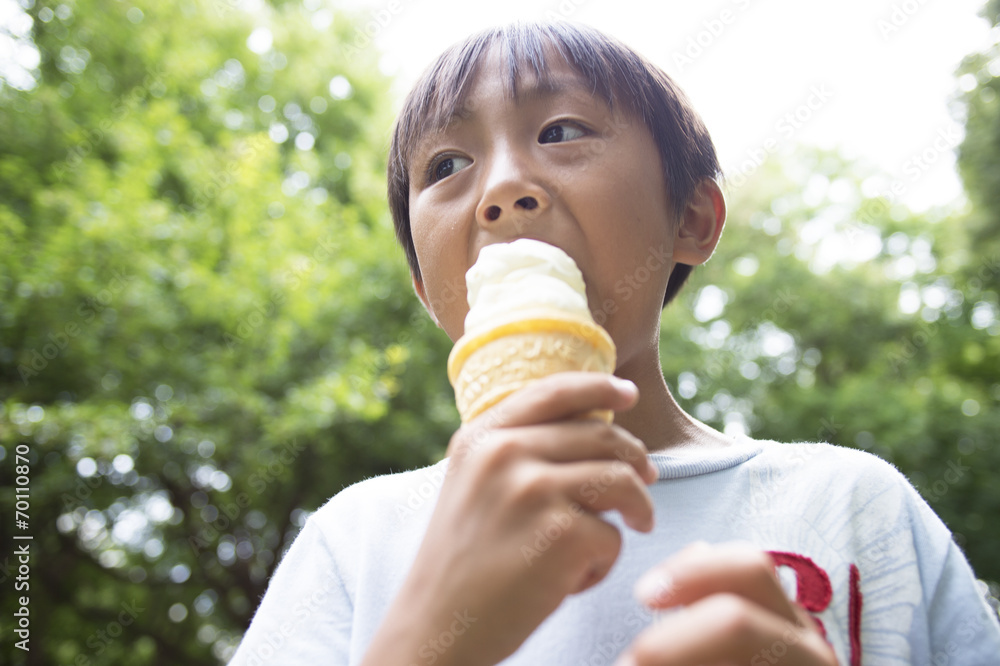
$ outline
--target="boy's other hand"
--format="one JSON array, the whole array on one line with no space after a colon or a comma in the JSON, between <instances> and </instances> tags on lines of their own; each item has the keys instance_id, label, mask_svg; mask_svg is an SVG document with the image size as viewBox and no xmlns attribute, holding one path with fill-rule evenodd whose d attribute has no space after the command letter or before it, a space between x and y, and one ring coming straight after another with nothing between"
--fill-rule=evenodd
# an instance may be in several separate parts
<instances>
[{"instance_id":1,"label":"boy's other hand","mask_svg":"<svg viewBox=\"0 0 1000 666\"><path fill-rule=\"evenodd\" d=\"M710 545L698 542L681 551L644 575L636 586L636 597L650 609L678 608L643 631L619 658L615 666L689 666L701 664L769 663L780 650L780 663L792 666L836 666L838 662L832 649L821 635L812 617L786 596L775 573L773 560L765 553L745 544Z\"/></svg>"},{"instance_id":2,"label":"boy's other hand","mask_svg":"<svg viewBox=\"0 0 1000 666\"><path fill-rule=\"evenodd\" d=\"M429 619L421 628L427 641L451 625L456 611L477 618L438 659L438 663L495 663L511 654L568 595L585 590L603 579L620 553L620 531L601 517L600 512L617 509L628 526L645 532L653 528L653 504L645 486L658 478L643 443L619 426L578 416L594 410L624 410L633 407L639 397L635 385L604 373L576 372L551 375L513 394L456 432L449 445L449 469L417 558L400 595L410 609Z\"/></svg>"}]
</instances>

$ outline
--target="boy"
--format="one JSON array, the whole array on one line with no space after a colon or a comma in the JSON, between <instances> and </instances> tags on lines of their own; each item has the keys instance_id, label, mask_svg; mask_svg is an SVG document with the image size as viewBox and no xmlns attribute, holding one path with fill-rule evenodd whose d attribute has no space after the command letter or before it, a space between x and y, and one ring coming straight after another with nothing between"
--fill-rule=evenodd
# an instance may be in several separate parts
<instances>
[{"instance_id":1,"label":"boy","mask_svg":"<svg viewBox=\"0 0 1000 666\"><path fill-rule=\"evenodd\" d=\"M312 516L279 568L233 663L332 664L722 664L999 663L1000 629L976 588L972 572L947 530L897 471L869 454L825 445L783 445L724 436L684 413L669 394L659 363L659 311L678 291L690 269L708 260L719 240L726 214L712 139L684 96L664 74L625 47L591 29L558 24L507 27L479 34L443 54L408 96L395 130L389 168L389 200L417 294L434 320L454 340L461 336L466 312L464 275L484 246L526 237L559 246L575 260L585 277L589 306L617 344L616 376L587 373L555 374L516 393L454 433L446 459L431 468L371 479L344 490ZM616 410L615 425L573 417L595 409ZM621 288L641 264L650 279ZM657 609L673 609L654 622Z\"/></svg>"}]
</instances>

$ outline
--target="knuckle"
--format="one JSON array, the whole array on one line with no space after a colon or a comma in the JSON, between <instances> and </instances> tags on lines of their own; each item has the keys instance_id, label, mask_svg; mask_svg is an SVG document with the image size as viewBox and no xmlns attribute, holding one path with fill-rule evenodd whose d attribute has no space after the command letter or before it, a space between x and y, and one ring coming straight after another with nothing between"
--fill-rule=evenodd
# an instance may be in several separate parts
<instances>
[{"instance_id":1,"label":"knuckle","mask_svg":"<svg viewBox=\"0 0 1000 666\"><path fill-rule=\"evenodd\" d=\"M519 465L515 472L511 474L509 484L509 497L513 503L521 505L534 506L545 503L554 495L553 482L540 466L532 465Z\"/></svg>"},{"instance_id":2,"label":"knuckle","mask_svg":"<svg viewBox=\"0 0 1000 666\"><path fill-rule=\"evenodd\" d=\"M608 537L597 540L597 557L602 561L606 562L609 568L617 559L621 551L623 542L621 534L616 528L606 536Z\"/></svg>"},{"instance_id":3,"label":"knuckle","mask_svg":"<svg viewBox=\"0 0 1000 666\"><path fill-rule=\"evenodd\" d=\"M562 381L555 380L548 382L546 386L548 390L544 394L542 399L546 406L550 408L559 406L570 402L575 391L574 387Z\"/></svg>"},{"instance_id":4,"label":"knuckle","mask_svg":"<svg viewBox=\"0 0 1000 666\"><path fill-rule=\"evenodd\" d=\"M508 433L501 435L495 435L492 439L489 446L484 449L484 457L490 467L502 467L510 464L522 456L525 446L519 438L515 437Z\"/></svg>"},{"instance_id":5,"label":"knuckle","mask_svg":"<svg viewBox=\"0 0 1000 666\"><path fill-rule=\"evenodd\" d=\"M594 430L594 436L602 446L607 447L610 451L619 452L624 451L619 431L621 427L602 422L594 421L592 426Z\"/></svg>"},{"instance_id":6,"label":"knuckle","mask_svg":"<svg viewBox=\"0 0 1000 666\"><path fill-rule=\"evenodd\" d=\"M645 631L638 636L631 647L631 651L637 666L653 666L662 663L664 647L656 632L654 631Z\"/></svg>"},{"instance_id":7,"label":"knuckle","mask_svg":"<svg viewBox=\"0 0 1000 666\"><path fill-rule=\"evenodd\" d=\"M759 581L763 584L767 584L771 582L776 578L774 562L770 555L762 551L753 549L745 554L745 565L750 573Z\"/></svg>"},{"instance_id":8,"label":"knuckle","mask_svg":"<svg viewBox=\"0 0 1000 666\"><path fill-rule=\"evenodd\" d=\"M588 539L587 543L586 552L589 560L596 562L605 562L609 564L613 563L621 552L623 541L621 533L618 528L595 516L596 524L596 529L588 530L586 535Z\"/></svg>"},{"instance_id":9,"label":"knuckle","mask_svg":"<svg viewBox=\"0 0 1000 666\"><path fill-rule=\"evenodd\" d=\"M613 425L608 427L614 432L617 437L617 454L619 458L626 462L633 463L645 456L647 452L642 442L630 433L619 426Z\"/></svg>"},{"instance_id":10,"label":"knuckle","mask_svg":"<svg viewBox=\"0 0 1000 666\"><path fill-rule=\"evenodd\" d=\"M710 604L712 616L716 618L718 628L726 635L733 637L739 640L746 640L752 638L755 633L755 625L751 605L739 595L725 593L715 595L705 603Z\"/></svg>"},{"instance_id":11,"label":"knuckle","mask_svg":"<svg viewBox=\"0 0 1000 666\"><path fill-rule=\"evenodd\" d=\"M813 631L807 633L803 641L804 647L817 656L817 663L826 666L838 666L839 662L831 644L826 641L818 632Z\"/></svg>"},{"instance_id":12,"label":"knuckle","mask_svg":"<svg viewBox=\"0 0 1000 666\"><path fill-rule=\"evenodd\" d=\"M474 438L470 429L466 426L462 426L451 436L447 449L446 454L451 460L451 465L459 464L469 456L472 452L474 444Z\"/></svg>"},{"instance_id":13,"label":"knuckle","mask_svg":"<svg viewBox=\"0 0 1000 666\"><path fill-rule=\"evenodd\" d=\"M622 492L632 492L633 489L640 487L644 488L645 485L635 468L628 464L620 461L614 461L609 467L610 473L613 477L613 483L619 485Z\"/></svg>"}]
</instances>

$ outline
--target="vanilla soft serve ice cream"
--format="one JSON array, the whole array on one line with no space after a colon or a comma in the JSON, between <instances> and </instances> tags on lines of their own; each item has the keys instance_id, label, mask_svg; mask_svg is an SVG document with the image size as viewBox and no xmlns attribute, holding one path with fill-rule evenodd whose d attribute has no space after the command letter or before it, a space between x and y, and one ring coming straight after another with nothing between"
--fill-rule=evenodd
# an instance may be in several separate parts
<instances>
[{"instance_id":1,"label":"vanilla soft serve ice cream","mask_svg":"<svg viewBox=\"0 0 1000 666\"><path fill-rule=\"evenodd\" d=\"M466 274L469 310L465 323L464 335L457 341L449 357L448 374L456 393L456 402L463 421L467 422L531 381L556 372L571 371L614 372L616 356L615 346L607 332L595 323L588 307L585 284L581 272L572 259L559 248L536 240L520 239L510 243L490 245L482 249L475 264ZM608 411L586 415L610 421L613 415Z\"/></svg>"},{"instance_id":2,"label":"vanilla soft serve ice cream","mask_svg":"<svg viewBox=\"0 0 1000 666\"><path fill-rule=\"evenodd\" d=\"M541 310L557 310L582 319L592 319L588 306L583 277L575 262L560 248L532 239L520 239L509 243L489 245L482 249L476 262L466 275L469 309L465 322L465 334L496 324L500 320L529 316L531 312Z\"/></svg>"}]
</instances>

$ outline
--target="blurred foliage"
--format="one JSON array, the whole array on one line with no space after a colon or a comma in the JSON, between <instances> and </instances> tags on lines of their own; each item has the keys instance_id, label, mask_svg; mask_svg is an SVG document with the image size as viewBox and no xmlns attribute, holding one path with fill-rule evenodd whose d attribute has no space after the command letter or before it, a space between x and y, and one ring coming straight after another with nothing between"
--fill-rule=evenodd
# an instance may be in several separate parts
<instances>
[{"instance_id":1,"label":"blurred foliage","mask_svg":"<svg viewBox=\"0 0 1000 666\"><path fill-rule=\"evenodd\" d=\"M374 50L344 47L359 42L353 18L314 2L281 2L244 12L231 0L125 3L78 0L61 4L27 2L28 34L41 60L34 71L0 82L0 434L3 487L13 485L14 446L31 447L32 652L14 654L14 664L215 664L226 659L247 624L276 562L308 514L348 483L439 459L457 422L444 370L449 344L413 298L402 254L394 245L384 197L384 160L392 104ZM824 440L874 451L901 467L956 533L981 577L1000 581L1000 540L988 524L1000 511L1000 489L989 477L1000 465L994 434L1000 429L1000 324L997 317L1000 127L994 54L982 54L965 63L978 85L966 95L969 134L959 153L973 207L914 214L894 202L887 178L832 154L810 153L764 165L730 183L730 220L719 251L663 316L663 363L684 407L717 428L780 440ZM12 556L6 552L0 578L10 586ZM3 548L12 542L8 518L0 526ZM11 515L12 495L0 496L4 516Z\"/></svg>"},{"instance_id":2,"label":"blurred foliage","mask_svg":"<svg viewBox=\"0 0 1000 666\"><path fill-rule=\"evenodd\" d=\"M413 296L402 254L395 247L384 198L384 155L391 115L387 81L377 70L376 53L342 48L357 36L351 17L290 2L247 13L222 0L124 3L80 0L59 5L39 3L28 10L41 60L34 89L0 92L0 397L0 441L4 445L3 487L12 486L15 444L32 446L31 524L35 566L31 583L32 651L12 663L216 664L227 656L250 619L276 561L309 512L352 481L426 463L439 458L456 420L444 369L448 347ZM4 492L2 544L10 544L11 493ZM122 631L123 602L138 610Z\"/></svg>"},{"instance_id":3,"label":"blurred foliage","mask_svg":"<svg viewBox=\"0 0 1000 666\"><path fill-rule=\"evenodd\" d=\"M1000 0L990 0L981 12L993 27L994 45L986 51L966 57L959 72L964 95L962 107L966 115L966 135L959 149L959 168L969 196L976 207L967 224L979 254L1000 254ZM977 276L995 292L1000 290L1000 271L994 271L988 276Z\"/></svg>"}]
</instances>

